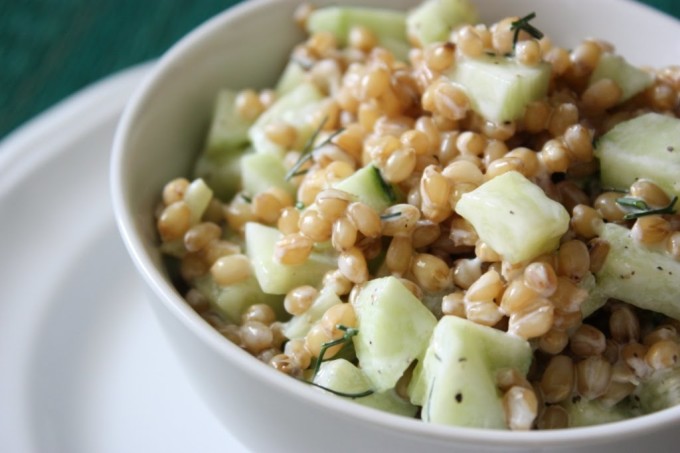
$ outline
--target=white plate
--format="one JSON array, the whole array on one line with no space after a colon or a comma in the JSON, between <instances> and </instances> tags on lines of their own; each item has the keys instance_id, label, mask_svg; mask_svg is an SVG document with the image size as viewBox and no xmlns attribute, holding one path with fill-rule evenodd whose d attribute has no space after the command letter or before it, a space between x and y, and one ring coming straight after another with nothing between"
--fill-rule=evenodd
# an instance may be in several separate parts
<instances>
[{"instance_id":1,"label":"white plate","mask_svg":"<svg viewBox=\"0 0 680 453\"><path fill-rule=\"evenodd\" d=\"M67 453L118 452L245 452L195 395L157 325L145 298L145 291L120 240L113 219L108 190L109 150L116 122L126 100L149 67L140 67L118 74L82 92L42 115L0 144L0 248L2 255L0 282L0 452L62 452Z\"/></svg>"}]
</instances>

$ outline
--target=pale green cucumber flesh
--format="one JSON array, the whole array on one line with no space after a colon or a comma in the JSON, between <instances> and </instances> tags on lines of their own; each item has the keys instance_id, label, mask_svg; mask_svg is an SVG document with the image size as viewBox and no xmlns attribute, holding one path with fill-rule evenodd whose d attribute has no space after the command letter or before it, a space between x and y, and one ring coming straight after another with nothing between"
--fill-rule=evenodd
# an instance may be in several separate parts
<instances>
[{"instance_id":1,"label":"pale green cucumber flesh","mask_svg":"<svg viewBox=\"0 0 680 453\"><path fill-rule=\"evenodd\" d=\"M239 114L235 106L236 97L238 93L233 90L223 89L218 93L212 117L211 125L208 133L204 150L204 154L213 158L220 158L226 155L239 152L249 143L248 130L253 122L244 119Z\"/></svg>"},{"instance_id":2,"label":"pale green cucumber flesh","mask_svg":"<svg viewBox=\"0 0 680 453\"><path fill-rule=\"evenodd\" d=\"M569 419L569 427L585 427L625 420L641 414L637 413L626 400L619 403L613 407L606 406L598 400L588 400L581 398L574 398L566 401L560 404L567 412Z\"/></svg>"},{"instance_id":3,"label":"pale green cucumber flesh","mask_svg":"<svg viewBox=\"0 0 680 453\"><path fill-rule=\"evenodd\" d=\"M184 200L187 204L190 210L191 216L191 225L195 225L199 223L213 196L213 192L203 179L199 178L192 181L185 191Z\"/></svg>"},{"instance_id":4,"label":"pale green cucumber flesh","mask_svg":"<svg viewBox=\"0 0 680 453\"><path fill-rule=\"evenodd\" d=\"M293 339L304 338L314 324L321 319L325 312L332 306L342 303L342 301L331 289L322 289L310 307L305 312L300 315L294 316L284 325L283 330L284 335L289 339Z\"/></svg>"},{"instance_id":5,"label":"pale green cucumber flesh","mask_svg":"<svg viewBox=\"0 0 680 453\"><path fill-rule=\"evenodd\" d=\"M335 359L321 364L319 371L313 380L314 383L327 389L349 395L358 395L372 390L371 382L361 370L345 359ZM393 389L389 389L382 392L374 392L369 395L356 398L346 397L365 406L400 415L411 417L415 416L418 408L399 397Z\"/></svg>"},{"instance_id":6,"label":"pale green cucumber flesh","mask_svg":"<svg viewBox=\"0 0 680 453\"><path fill-rule=\"evenodd\" d=\"M300 152L319 125L308 122L309 114L315 110L325 95L312 83L303 82L275 102L272 106L259 116L248 132L251 143L257 153L270 153L282 158L287 150L268 139L265 130L267 125L280 122L288 124L296 128L297 134L297 140L293 147Z\"/></svg>"},{"instance_id":7,"label":"pale green cucumber flesh","mask_svg":"<svg viewBox=\"0 0 680 453\"><path fill-rule=\"evenodd\" d=\"M602 187L627 191L631 184L640 179L649 179L671 195L680 196L680 119L655 113L648 113L621 123L605 134L597 141L595 155L599 158Z\"/></svg>"},{"instance_id":8,"label":"pale green cucumber flesh","mask_svg":"<svg viewBox=\"0 0 680 453\"><path fill-rule=\"evenodd\" d=\"M387 207L396 202L397 198L394 187L384 181L377 167L369 164L354 173L345 179L335 184L334 187L356 197L356 199L370 206L381 214Z\"/></svg>"},{"instance_id":9,"label":"pale green cucumber flesh","mask_svg":"<svg viewBox=\"0 0 680 453\"><path fill-rule=\"evenodd\" d=\"M452 82L464 89L468 96L472 108L487 120L498 123L515 120L522 117L527 105L531 102L545 98L548 88L551 71L550 64L542 63L535 66L524 66L511 57L484 55L474 59L461 59L446 75Z\"/></svg>"},{"instance_id":10,"label":"pale green cucumber flesh","mask_svg":"<svg viewBox=\"0 0 680 453\"><path fill-rule=\"evenodd\" d=\"M600 238L608 242L610 249L602 268L596 274L597 284L601 292L608 297L618 299L644 309L655 311L680 320L680 263L662 251L653 250L636 242L631 234L631 230L619 225L609 223L604 225L600 233Z\"/></svg>"},{"instance_id":11,"label":"pale green cucumber flesh","mask_svg":"<svg viewBox=\"0 0 680 453\"><path fill-rule=\"evenodd\" d=\"M317 250L312 252L308 259L301 265L287 265L279 263L274 256L276 242L283 236L278 229L252 222L248 222L245 228L246 247L247 255L250 259L254 272L263 292L270 294L287 294L291 289L305 285L319 287L325 272L337 268L337 254L331 249L321 251Z\"/></svg>"},{"instance_id":12,"label":"pale green cucumber flesh","mask_svg":"<svg viewBox=\"0 0 680 453\"><path fill-rule=\"evenodd\" d=\"M289 60L280 76L275 89L276 93L279 98L288 94L305 81L305 76L306 72L299 62L293 60Z\"/></svg>"},{"instance_id":13,"label":"pale green cucumber flesh","mask_svg":"<svg viewBox=\"0 0 680 453\"><path fill-rule=\"evenodd\" d=\"M472 191L462 196L454 210L472 224L480 238L510 263L518 263L555 250L559 244L560 237L569 229L570 216L563 206L547 197L541 188L516 171L511 171L491 179Z\"/></svg>"},{"instance_id":14,"label":"pale green cucumber flesh","mask_svg":"<svg viewBox=\"0 0 680 453\"><path fill-rule=\"evenodd\" d=\"M247 308L255 304L265 304L273 308L276 314L278 319L284 319L287 315L283 307L283 296L271 295L263 293L255 277L252 276L245 280L228 286L221 286L216 284L210 273L194 280L193 284L209 301L212 307L229 321L236 324L241 324L241 315L245 312Z\"/></svg>"},{"instance_id":15,"label":"pale green cucumber flesh","mask_svg":"<svg viewBox=\"0 0 680 453\"><path fill-rule=\"evenodd\" d=\"M306 25L309 33L324 31L332 33L341 47L346 45L352 27L361 26L368 28L378 39L379 45L391 51L399 60L406 61L409 48L406 37L406 13L401 11L377 8L344 6L331 6L315 10L309 17Z\"/></svg>"},{"instance_id":16,"label":"pale green cucumber flesh","mask_svg":"<svg viewBox=\"0 0 680 453\"><path fill-rule=\"evenodd\" d=\"M201 155L197 160L194 166L193 173L194 178L202 178L210 188L214 191L214 195L222 201L227 203L241 187L241 153L221 156L211 156L207 154Z\"/></svg>"},{"instance_id":17,"label":"pale green cucumber flesh","mask_svg":"<svg viewBox=\"0 0 680 453\"><path fill-rule=\"evenodd\" d=\"M415 359L422 355L428 343L432 330L436 323L436 317L396 278L391 276L369 281L361 289L353 304L357 319L358 334L352 339L361 368L372 383L374 390L380 392L394 387L399 379Z\"/></svg>"},{"instance_id":18,"label":"pale green cucumber flesh","mask_svg":"<svg viewBox=\"0 0 680 453\"><path fill-rule=\"evenodd\" d=\"M444 316L438 321L423 359L416 367L408 390L412 403L422 406L423 421L458 426L503 429L507 426L501 400L501 396L495 382L497 372L502 369L513 368L526 375L532 360L531 346L526 340L489 327L483 326L458 317Z\"/></svg>"},{"instance_id":19,"label":"pale green cucumber flesh","mask_svg":"<svg viewBox=\"0 0 680 453\"><path fill-rule=\"evenodd\" d=\"M655 412L678 405L680 405L680 368L676 367L671 369L657 371L650 377L642 381L637 388L635 392L640 404L641 408L644 413L650 413Z\"/></svg>"},{"instance_id":20,"label":"pale green cucumber flesh","mask_svg":"<svg viewBox=\"0 0 680 453\"><path fill-rule=\"evenodd\" d=\"M280 157L272 154L256 153L252 153L243 156L240 160L240 177L243 189L249 195L253 196L274 187L279 188L284 190L294 197L296 192L295 188L290 182L286 180L286 169Z\"/></svg>"},{"instance_id":21,"label":"pale green cucumber flesh","mask_svg":"<svg viewBox=\"0 0 680 453\"><path fill-rule=\"evenodd\" d=\"M623 103L637 94L643 91L653 84L654 80L653 76L647 72L630 64L621 56L609 53L605 53L600 58L598 64L591 75L589 81L589 86L602 79L609 79L615 82L622 90L622 94L619 103Z\"/></svg>"},{"instance_id":22,"label":"pale green cucumber flesh","mask_svg":"<svg viewBox=\"0 0 680 453\"><path fill-rule=\"evenodd\" d=\"M409 12L406 19L408 36L411 41L418 43L423 47L434 42L447 42L452 31L459 26L465 24L475 24L480 20L475 6L469 0L426 0Z\"/></svg>"}]
</instances>

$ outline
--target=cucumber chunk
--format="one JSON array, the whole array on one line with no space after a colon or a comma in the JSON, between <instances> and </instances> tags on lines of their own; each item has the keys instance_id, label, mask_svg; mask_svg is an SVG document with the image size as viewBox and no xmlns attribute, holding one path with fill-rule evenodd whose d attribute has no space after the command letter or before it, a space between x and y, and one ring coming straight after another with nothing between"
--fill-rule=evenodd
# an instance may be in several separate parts
<instances>
[{"instance_id":1,"label":"cucumber chunk","mask_svg":"<svg viewBox=\"0 0 680 453\"><path fill-rule=\"evenodd\" d=\"M222 156L211 156L207 154L201 155L197 160L194 167L193 174L194 178L200 178L204 180L209 187L213 190L216 197L223 201L231 199L241 186L241 166L240 162L242 154L226 154Z\"/></svg>"},{"instance_id":2,"label":"cucumber chunk","mask_svg":"<svg viewBox=\"0 0 680 453\"><path fill-rule=\"evenodd\" d=\"M313 383L336 392L353 395L362 393L372 389L370 380L366 376L363 371L344 359L336 359L322 363ZM382 392L376 392L366 396L356 398L346 397L360 404L399 415L414 417L418 408L399 397L393 388Z\"/></svg>"},{"instance_id":3,"label":"cucumber chunk","mask_svg":"<svg viewBox=\"0 0 680 453\"><path fill-rule=\"evenodd\" d=\"M455 208L456 212L472 224L480 238L510 263L517 263L557 249L561 237L569 228L570 216L563 206L547 197L541 188L516 171L510 171L486 182L474 190L462 196Z\"/></svg>"},{"instance_id":4,"label":"cucumber chunk","mask_svg":"<svg viewBox=\"0 0 680 453\"><path fill-rule=\"evenodd\" d=\"M264 294L256 278L252 276L245 280L228 286L219 286L209 274L198 278L194 280L193 284L208 300L213 308L226 318L230 322L240 324L242 314L252 305L261 303L266 304L273 308L276 314L278 319L284 319L287 315L283 307L283 297L278 295Z\"/></svg>"},{"instance_id":5,"label":"cucumber chunk","mask_svg":"<svg viewBox=\"0 0 680 453\"><path fill-rule=\"evenodd\" d=\"M598 400L574 399L570 399L560 404L567 412L569 417L569 427L585 427L625 420L641 414L636 414L625 400L613 407L609 407L603 404Z\"/></svg>"},{"instance_id":6,"label":"cucumber chunk","mask_svg":"<svg viewBox=\"0 0 680 453\"><path fill-rule=\"evenodd\" d=\"M284 69L277 82L275 90L279 98L284 96L292 91L304 82L306 73L302 66L296 60L289 60L289 61Z\"/></svg>"},{"instance_id":7,"label":"cucumber chunk","mask_svg":"<svg viewBox=\"0 0 680 453\"><path fill-rule=\"evenodd\" d=\"M404 372L416 358L422 355L426 347L432 331L437 321L433 314L396 278L391 276L370 281L363 286L353 304L357 318L357 326L359 333L352 339L361 368L370 380L375 391L380 392L393 388Z\"/></svg>"},{"instance_id":8,"label":"cucumber chunk","mask_svg":"<svg viewBox=\"0 0 680 453\"><path fill-rule=\"evenodd\" d=\"M213 196L213 190L207 185L203 179L199 178L194 180L193 180L187 188L183 197L190 210L191 216L191 224L195 225L199 223Z\"/></svg>"},{"instance_id":9,"label":"cucumber chunk","mask_svg":"<svg viewBox=\"0 0 680 453\"><path fill-rule=\"evenodd\" d=\"M208 133L204 150L204 154L213 158L221 157L241 150L249 143L248 134L248 130L253 122L244 119L238 113L235 103L238 94L235 90L223 89L218 93L213 113L211 125Z\"/></svg>"},{"instance_id":10,"label":"cucumber chunk","mask_svg":"<svg viewBox=\"0 0 680 453\"><path fill-rule=\"evenodd\" d=\"M368 164L345 179L335 184L334 187L338 189L346 192L356 197L356 199L370 206L380 214L389 206L396 201L396 197L395 188L384 181L377 167Z\"/></svg>"},{"instance_id":11,"label":"cucumber chunk","mask_svg":"<svg viewBox=\"0 0 680 453\"><path fill-rule=\"evenodd\" d=\"M412 403L423 406L421 414L424 421L457 426L504 429L507 425L502 405L502 397L495 383L497 371L506 368L514 368L526 376L532 359L531 347L526 340L486 326L479 325L467 320L453 316L444 316L438 321L423 360L416 367L409 389L409 395Z\"/></svg>"},{"instance_id":12,"label":"cucumber chunk","mask_svg":"<svg viewBox=\"0 0 680 453\"><path fill-rule=\"evenodd\" d=\"M312 12L307 21L306 26L309 33L324 31L332 33L336 38L340 47L347 44L350 31L354 26L362 26L368 28L377 37L379 45L392 52L397 59L407 61L409 47L406 37L406 12L388 9L364 7L338 6L332 6L318 9Z\"/></svg>"},{"instance_id":13,"label":"cucumber chunk","mask_svg":"<svg viewBox=\"0 0 680 453\"><path fill-rule=\"evenodd\" d=\"M342 303L342 300L337 296L335 292L330 289L322 289L312 304L305 312L300 315L292 317L283 327L283 332L287 339L291 339L304 338L315 323L320 320L326 311L333 306Z\"/></svg>"},{"instance_id":14,"label":"cucumber chunk","mask_svg":"<svg viewBox=\"0 0 680 453\"><path fill-rule=\"evenodd\" d=\"M285 294L295 287L304 285L319 286L325 273L337 267L337 254L331 249L323 251L314 250L305 263L293 266L279 263L274 257L275 244L282 236L279 230L256 223L250 222L245 225L246 250L257 279L264 293L271 294Z\"/></svg>"},{"instance_id":15,"label":"cucumber chunk","mask_svg":"<svg viewBox=\"0 0 680 453\"><path fill-rule=\"evenodd\" d=\"M277 156L270 154L254 153L243 156L240 160L240 178L243 182L242 187L247 194L254 195L263 192L272 187L276 187L286 190L293 198L296 193L295 187L285 178L286 170L282 160Z\"/></svg>"},{"instance_id":16,"label":"cucumber chunk","mask_svg":"<svg viewBox=\"0 0 680 453\"><path fill-rule=\"evenodd\" d=\"M649 179L670 194L680 196L680 119L655 113L648 113L621 123L605 134L597 141L595 152L600 161L602 186L626 191L637 179Z\"/></svg>"},{"instance_id":17,"label":"cucumber chunk","mask_svg":"<svg viewBox=\"0 0 680 453\"><path fill-rule=\"evenodd\" d=\"M636 390L636 395L638 396L641 408L646 413L650 413L659 411L673 406L680 405L680 368L676 367L671 369L657 371L650 377L642 381Z\"/></svg>"},{"instance_id":18,"label":"cucumber chunk","mask_svg":"<svg viewBox=\"0 0 680 453\"><path fill-rule=\"evenodd\" d=\"M599 236L610 244L610 249L606 259L600 271L596 273L596 277L599 290L609 298L615 298L639 307L661 313L673 318L680 320L680 279L680 262L676 261L670 256L660 251L656 251L639 244L631 237L631 230L619 225L609 223L604 225Z\"/></svg>"},{"instance_id":19,"label":"cucumber chunk","mask_svg":"<svg viewBox=\"0 0 680 453\"><path fill-rule=\"evenodd\" d=\"M618 103L623 103L637 94L641 92L653 84L654 80L653 76L647 72L630 64L621 56L610 53L605 53L601 57L589 80L589 86L602 79L610 79L616 83L622 90L622 96Z\"/></svg>"},{"instance_id":20,"label":"cucumber chunk","mask_svg":"<svg viewBox=\"0 0 680 453\"><path fill-rule=\"evenodd\" d=\"M550 64L542 63L535 66L522 65L512 58L503 56L484 55L476 59L463 58L458 61L453 69L446 74L451 81L464 89L468 96L472 108L479 114L489 121L500 123L517 119L523 116L527 104L545 97L547 93L551 71Z\"/></svg>"},{"instance_id":21,"label":"cucumber chunk","mask_svg":"<svg viewBox=\"0 0 680 453\"><path fill-rule=\"evenodd\" d=\"M324 97L320 90L312 83L302 83L280 98L255 121L248 131L248 135L256 152L273 154L283 159L286 150L267 138L265 131L267 125L278 122L284 122L296 128L297 138L294 149L301 150L319 125L309 123L308 116L317 108L319 103Z\"/></svg>"},{"instance_id":22,"label":"cucumber chunk","mask_svg":"<svg viewBox=\"0 0 680 453\"><path fill-rule=\"evenodd\" d=\"M422 47L434 42L442 42L447 41L452 30L464 24L476 24L479 20L479 16L475 6L469 0L427 0L411 11L406 18L407 34L410 41Z\"/></svg>"}]
</instances>

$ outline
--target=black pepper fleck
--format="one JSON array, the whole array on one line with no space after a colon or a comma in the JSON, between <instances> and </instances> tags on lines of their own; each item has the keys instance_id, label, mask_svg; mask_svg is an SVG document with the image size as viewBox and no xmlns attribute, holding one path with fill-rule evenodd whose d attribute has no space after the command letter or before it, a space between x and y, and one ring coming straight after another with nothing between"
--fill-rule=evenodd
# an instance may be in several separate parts
<instances>
[{"instance_id":1,"label":"black pepper fleck","mask_svg":"<svg viewBox=\"0 0 680 453\"><path fill-rule=\"evenodd\" d=\"M456 392L455 398L458 403L461 403L463 399L463 397L462 393L458 392L457 394Z\"/></svg>"},{"instance_id":2,"label":"black pepper fleck","mask_svg":"<svg viewBox=\"0 0 680 453\"><path fill-rule=\"evenodd\" d=\"M674 151L674 147L670 145L669 146L668 145L666 149L668 152L672 152Z\"/></svg>"}]
</instances>

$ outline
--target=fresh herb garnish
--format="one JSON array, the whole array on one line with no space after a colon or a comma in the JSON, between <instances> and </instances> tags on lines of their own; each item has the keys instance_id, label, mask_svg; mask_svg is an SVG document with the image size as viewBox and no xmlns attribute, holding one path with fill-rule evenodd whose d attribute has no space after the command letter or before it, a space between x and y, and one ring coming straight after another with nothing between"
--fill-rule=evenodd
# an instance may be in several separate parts
<instances>
[{"instance_id":1,"label":"fresh herb garnish","mask_svg":"<svg viewBox=\"0 0 680 453\"><path fill-rule=\"evenodd\" d=\"M521 31L525 31L534 38L539 39L543 38L544 34L529 22L536 17L535 11L511 23L511 31L514 31L513 40L513 52L519 39L519 35Z\"/></svg>"},{"instance_id":2,"label":"fresh herb garnish","mask_svg":"<svg viewBox=\"0 0 680 453\"><path fill-rule=\"evenodd\" d=\"M633 210L624 216L624 220L631 220L650 215L675 214L675 210L674 207L679 197L675 195L668 205L660 208L652 208L642 199L630 197L625 197L619 198L615 201L620 205L627 208L632 208Z\"/></svg>"},{"instance_id":3,"label":"fresh herb garnish","mask_svg":"<svg viewBox=\"0 0 680 453\"><path fill-rule=\"evenodd\" d=\"M387 220L391 219L396 218L402 215L403 214L399 211L391 213L381 215L380 218L382 220Z\"/></svg>"},{"instance_id":4,"label":"fresh herb garnish","mask_svg":"<svg viewBox=\"0 0 680 453\"><path fill-rule=\"evenodd\" d=\"M331 134L322 142L318 146L314 147L314 143L327 121L329 117L324 117L319 126L310 137L306 143L301 153L299 158L296 162L286 174L285 179L287 181L294 177L302 175L306 173L306 170L300 170L305 163L313 157L313 152L330 143L333 138L344 131L344 127L335 131Z\"/></svg>"},{"instance_id":5,"label":"fresh herb garnish","mask_svg":"<svg viewBox=\"0 0 680 453\"><path fill-rule=\"evenodd\" d=\"M344 332L343 337L323 343L320 349L319 357L316 362L314 370L313 377L315 377L319 370L322 362L325 360L324 357L328 349L337 345L343 345L343 347L349 343L354 336L358 334L358 329L338 324L336 328Z\"/></svg>"},{"instance_id":6,"label":"fresh herb garnish","mask_svg":"<svg viewBox=\"0 0 680 453\"><path fill-rule=\"evenodd\" d=\"M252 203L252 198L247 194L242 192L239 194L242 199L247 203Z\"/></svg>"},{"instance_id":7,"label":"fresh herb garnish","mask_svg":"<svg viewBox=\"0 0 680 453\"><path fill-rule=\"evenodd\" d=\"M342 344L344 348L359 331L355 328L349 327L339 324L335 327L344 332L343 337L323 343L320 350L319 356L316 362L312 379L316 377L320 368L321 364L325 361L324 356L329 348ZM348 393L337 391L313 382L314 381L303 381L313 386L323 389L341 397L356 398L366 397L374 393L374 390L368 390L357 393Z\"/></svg>"},{"instance_id":8,"label":"fresh herb garnish","mask_svg":"<svg viewBox=\"0 0 680 453\"><path fill-rule=\"evenodd\" d=\"M372 395L374 392L374 390L367 390L363 392L357 393L348 393L337 391L310 381L305 381L311 385L317 387L330 392L334 394L342 397L355 398L360 398Z\"/></svg>"},{"instance_id":9,"label":"fresh herb garnish","mask_svg":"<svg viewBox=\"0 0 680 453\"><path fill-rule=\"evenodd\" d=\"M373 166L374 171L377 178L382 189L387 196L390 202L394 203L397 199L396 195L392 186L385 181L381 174L379 169L377 167Z\"/></svg>"}]
</instances>

